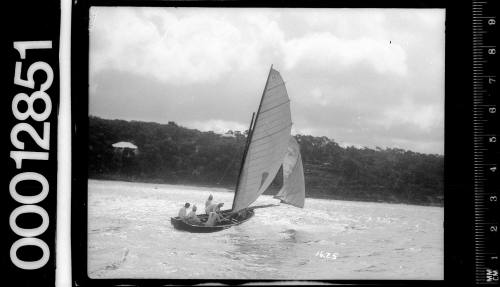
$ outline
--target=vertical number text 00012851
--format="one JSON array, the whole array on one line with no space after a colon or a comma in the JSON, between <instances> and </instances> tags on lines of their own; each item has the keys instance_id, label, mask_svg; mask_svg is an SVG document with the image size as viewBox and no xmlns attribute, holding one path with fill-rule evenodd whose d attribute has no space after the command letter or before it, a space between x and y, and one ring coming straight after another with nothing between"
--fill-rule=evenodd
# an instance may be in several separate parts
<instances>
[{"instance_id":1,"label":"vertical number text 00012851","mask_svg":"<svg viewBox=\"0 0 500 287\"><path fill-rule=\"evenodd\" d=\"M54 73L50 65L42 61L35 61L27 67L26 78L22 78L22 70L26 68L23 61L29 56L30 50L41 49L52 49L52 41L25 41L21 42L14 42L13 47L19 52L19 61L16 61L14 73L14 85L32 90L31 95L19 91L12 100L12 114L18 122L13 127L10 133L11 144L16 150L10 152L10 156L15 162L16 169L20 171L10 179L9 192L13 199L21 205L10 212L9 224L12 231L21 238L14 242L10 249L10 258L13 264L19 268L27 270L39 269L49 261L50 253L48 245L42 240L36 237L44 233L49 226L49 217L47 211L42 207L37 205L47 197L49 190L49 183L43 174L31 171L23 171L23 161L34 160L47 161L49 157L50 143L50 122L45 122L49 117L52 111L52 105L51 98L46 92L52 85L54 78ZM21 215L30 213L38 214L42 220L40 225L35 228L20 228L15 220ZM42 257L35 261L25 261L19 258L17 254L18 249L25 246L31 246L38 247L42 252ZM41 190L35 195L21 195L18 184L23 181L37 181L41 186ZM26 151L24 142L17 137L22 132L26 132L42 151ZM28 118L42 123L43 128L41 136L31 124L25 122ZM36 78L45 78L45 82L36 85L34 74L43 72L46 76ZM37 112L34 107L35 100L43 100L44 106L43 111ZM21 102L23 107L27 106L26 111L21 111ZM36 86L40 87L35 90Z\"/></svg>"}]
</instances>

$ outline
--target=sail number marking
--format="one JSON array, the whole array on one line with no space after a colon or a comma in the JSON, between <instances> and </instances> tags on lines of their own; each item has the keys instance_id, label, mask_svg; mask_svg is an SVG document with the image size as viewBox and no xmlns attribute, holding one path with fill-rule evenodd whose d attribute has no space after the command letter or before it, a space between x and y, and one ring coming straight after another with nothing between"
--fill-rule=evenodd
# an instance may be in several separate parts
<instances>
[{"instance_id":1,"label":"sail number marking","mask_svg":"<svg viewBox=\"0 0 500 287\"><path fill-rule=\"evenodd\" d=\"M15 62L14 81L15 86L31 89L30 95L20 92L14 96L11 107L14 118L18 121L11 130L10 138L13 149L10 153L10 157L14 160L16 168L21 171L12 177L9 184L9 191L12 198L21 205L11 211L9 218L9 224L12 231L21 238L14 242L10 249L10 258L12 263L19 268L26 270L32 270L41 268L47 263L50 257L50 251L48 245L42 240L37 237L44 233L49 227L49 217L47 211L38 204L46 198L49 192L49 183L45 176L38 172L22 170L24 162L31 161L45 161L49 159L50 139L50 122L43 122L51 116L52 108L51 97L46 93L54 81L54 73L52 68L48 63L41 61L35 61L26 68L26 63L22 61L26 59L29 50L52 49L52 41L20 41L13 44L14 49L18 51L21 61ZM43 252L40 259L33 261L23 260L18 257L17 251L21 248L28 246L37 247ZM24 214L35 214L42 219L38 227L32 228L23 228L18 225L18 217ZM35 181L41 186L37 195L22 195L20 183L24 181ZM27 152L25 143L18 136L23 133L28 135L40 150ZM36 83L35 74L44 74L46 77L36 77L44 82ZM41 104L35 108L35 103L43 102L43 109L40 110ZM27 68L24 78L21 72ZM32 124L24 122L31 119Z\"/></svg>"}]
</instances>

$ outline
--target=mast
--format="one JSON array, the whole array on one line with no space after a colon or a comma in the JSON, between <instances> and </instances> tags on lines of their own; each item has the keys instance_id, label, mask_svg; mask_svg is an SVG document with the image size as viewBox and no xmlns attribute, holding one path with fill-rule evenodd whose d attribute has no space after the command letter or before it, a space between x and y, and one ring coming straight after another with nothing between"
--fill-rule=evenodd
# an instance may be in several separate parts
<instances>
[{"instance_id":1,"label":"mast","mask_svg":"<svg viewBox=\"0 0 500 287\"><path fill-rule=\"evenodd\" d=\"M233 209L234 205L238 191L240 183L240 179L246 158L247 153L253 134L254 128L256 125L262 105L263 100L269 81L273 65L271 65L265 85L265 86L262 93L259 105L257 112L257 117L256 115L255 120L254 122L255 111L252 115L252 120L251 122L244 153L239 172L237 184L235 192L233 199L232 207Z\"/></svg>"},{"instance_id":2,"label":"mast","mask_svg":"<svg viewBox=\"0 0 500 287\"><path fill-rule=\"evenodd\" d=\"M260 113L263 101L264 96L266 91L267 91L267 88L273 65L271 65L266 82L261 98L257 112L257 115L254 124L254 128L256 124L259 117L259 113ZM253 128L252 130L252 136L253 134Z\"/></svg>"},{"instance_id":3,"label":"mast","mask_svg":"<svg viewBox=\"0 0 500 287\"><path fill-rule=\"evenodd\" d=\"M235 193L233 198L233 202L232 206L234 206L234 202L236 198L237 193L239 188L240 179L242 171L244 165L247 152L250 141L250 136L251 136L253 121L254 123L255 111L252 115L251 122L249 128L244 150L242 159L238 175L236 188L235 189Z\"/></svg>"}]
</instances>

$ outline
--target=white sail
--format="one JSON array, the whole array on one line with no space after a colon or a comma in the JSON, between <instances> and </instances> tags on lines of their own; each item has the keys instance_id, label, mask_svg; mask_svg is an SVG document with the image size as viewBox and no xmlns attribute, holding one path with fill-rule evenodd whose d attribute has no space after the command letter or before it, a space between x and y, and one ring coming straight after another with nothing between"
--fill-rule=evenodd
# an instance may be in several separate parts
<instances>
[{"instance_id":1,"label":"white sail","mask_svg":"<svg viewBox=\"0 0 500 287\"><path fill-rule=\"evenodd\" d=\"M283 185L279 192L274 196L277 198L283 203L289 204L298 207L304 207L305 195L304 175L302 161L299 146L295 138L291 136L289 141L288 150L283 161Z\"/></svg>"},{"instance_id":2,"label":"white sail","mask_svg":"<svg viewBox=\"0 0 500 287\"><path fill-rule=\"evenodd\" d=\"M291 131L291 118L290 103L284 83L278 71L271 68L264 90L259 108L252 131L250 141L242 170L239 179L238 185L232 207L233 211L238 211L247 207L257 199L267 188L273 180L281 165L286 152Z\"/></svg>"}]
</instances>

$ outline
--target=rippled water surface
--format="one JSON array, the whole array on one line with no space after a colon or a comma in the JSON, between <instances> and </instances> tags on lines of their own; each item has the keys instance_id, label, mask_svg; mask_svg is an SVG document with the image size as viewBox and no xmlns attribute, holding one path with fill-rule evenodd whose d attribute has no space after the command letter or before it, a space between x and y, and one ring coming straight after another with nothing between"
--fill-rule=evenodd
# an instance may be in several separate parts
<instances>
[{"instance_id":1,"label":"rippled water surface","mask_svg":"<svg viewBox=\"0 0 500 287\"><path fill-rule=\"evenodd\" d=\"M306 198L305 208L301 209L285 205L257 210L253 218L241 225L217 233L197 234L174 230L170 223L170 217L175 215L185 201L202 207L209 193L213 194L215 202L225 202L225 207L230 207L234 193L224 189L171 185L89 180L88 202L88 273L91 278L190 278L325 279L443 279L443 208L407 205L327 200ZM261 196L254 205L277 203L271 196Z\"/></svg>"}]
</instances>

